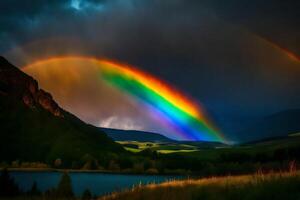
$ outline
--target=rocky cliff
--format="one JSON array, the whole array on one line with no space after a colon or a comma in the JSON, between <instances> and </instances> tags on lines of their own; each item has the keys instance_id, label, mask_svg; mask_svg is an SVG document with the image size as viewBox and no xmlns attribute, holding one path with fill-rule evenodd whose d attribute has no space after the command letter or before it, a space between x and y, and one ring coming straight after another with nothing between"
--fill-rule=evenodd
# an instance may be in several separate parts
<instances>
[{"instance_id":1,"label":"rocky cliff","mask_svg":"<svg viewBox=\"0 0 300 200\"><path fill-rule=\"evenodd\" d=\"M40 161L49 163L53 163L58 158L62 160L63 166L68 168L72 167L72 163L79 163L87 155L91 156L99 161L103 159L102 155L125 152L121 145L116 143L97 127L87 124L62 108L55 102L50 94L39 88L37 81L12 65L2 57L0 57L0 153L0 162L10 163L15 160L28 161Z\"/></svg>"},{"instance_id":2,"label":"rocky cliff","mask_svg":"<svg viewBox=\"0 0 300 200\"><path fill-rule=\"evenodd\" d=\"M0 56L0 95L8 95L14 98L21 99L25 105L33 109L39 106L50 112L54 115L58 117L63 117L62 110L58 105L53 99L51 95L47 92L39 88L37 81L31 77L25 74L17 68L10 64L7 60Z\"/></svg>"}]
</instances>

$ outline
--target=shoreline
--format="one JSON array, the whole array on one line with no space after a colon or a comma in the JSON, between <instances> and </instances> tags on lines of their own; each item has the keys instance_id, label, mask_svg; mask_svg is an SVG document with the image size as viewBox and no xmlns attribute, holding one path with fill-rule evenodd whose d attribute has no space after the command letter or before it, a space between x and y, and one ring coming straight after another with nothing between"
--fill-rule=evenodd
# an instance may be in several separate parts
<instances>
[{"instance_id":1,"label":"shoreline","mask_svg":"<svg viewBox=\"0 0 300 200\"><path fill-rule=\"evenodd\" d=\"M188 176L193 176L192 174L188 174L172 173L159 173L155 174L147 173L142 173L126 172L118 171L100 170L91 170L73 169L65 169L47 168L8 168L10 167L6 168L9 172L57 172L61 173L65 172L74 173L98 173L107 174L126 175L132 175L151 176L185 176L190 177ZM3 170L5 168L0 168L0 170Z\"/></svg>"}]
</instances>

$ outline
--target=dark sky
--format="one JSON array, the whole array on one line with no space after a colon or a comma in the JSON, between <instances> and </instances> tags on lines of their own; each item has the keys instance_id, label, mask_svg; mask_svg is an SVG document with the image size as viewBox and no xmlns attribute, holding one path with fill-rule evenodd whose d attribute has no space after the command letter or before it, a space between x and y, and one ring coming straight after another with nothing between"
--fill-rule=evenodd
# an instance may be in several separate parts
<instances>
[{"instance_id":1,"label":"dark sky","mask_svg":"<svg viewBox=\"0 0 300 200\"><path fill-rule=\"evenodd\" d=\"M0 54L4 55L13 63L20 66L45 57L60 55L85 55L101 57L117 60L139 67L165 80L196 99L203 104L220 127L229 135L252 122L270 114L287 109L300 108L300 59L292 59L289 54L300 56L300 1L296 0L196 0L56 0L0 0Z\"/></svg>"}]
</instances>

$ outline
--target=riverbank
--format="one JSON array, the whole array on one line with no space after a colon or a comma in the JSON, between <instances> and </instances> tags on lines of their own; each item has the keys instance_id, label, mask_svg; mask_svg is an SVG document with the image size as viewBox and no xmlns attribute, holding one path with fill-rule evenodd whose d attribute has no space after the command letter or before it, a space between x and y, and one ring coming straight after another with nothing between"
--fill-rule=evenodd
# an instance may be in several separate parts
<instances>
[{"instance_id":1,"label":"riverbank","mask_svg":"<svg viewBox=\"0 0 300 200\"><path fill-rule=\"evenodd\" d=\"M47 168L5 168L9 171L16 172L14 171L27 172L67 172L72 172L91 173L113 173L113 171L103 170L90 170L72 169L65 169ZM0 168L1 171L4 168Z\"/></svg>"},{"instance_id":2,"label":"riverbank","mask_svg":"<svg viewBox=\"0 0 300 200\"><path fill-rule=\"evenodd\" d=\"M238 176L216 177L194 180L191 179L178 181L171 181L159 184L151 184L144 186L139 186L120 192L115 192L110 195L99 198L98 200L137 200L141 199L146 200L153 200L151 199L161 200L166 199L179 200L183 199L188 200L200 199L205 200L238 200L249 199L264 200L268 199L277 200L292 200L300 198L300 172L278 173L272 173L266 174L258 173L251 175Z\"/></svg>"},{"instance_id":3,"label":"riverbank","mask_svg":"<svg viewBox=\"0 0 300 200\"><path fill-rule=\"evenodd\" d=\"M127 170L123 171L119 171L103 170L98 170L100 169L95 170L77 169L66 169L48 168L6 168L8 171L15 172L58 172L81 173L96 173L111 174L130 175L159 175L163 176L166 175L174 175L189 176L193 174L188 173L184 173L180 171L176 170L168 172L162 173L149 173L145 172L141 173L132 172ZM4 168L0 168L0 170L3 170Z\"/></svg>"}]
</instances>

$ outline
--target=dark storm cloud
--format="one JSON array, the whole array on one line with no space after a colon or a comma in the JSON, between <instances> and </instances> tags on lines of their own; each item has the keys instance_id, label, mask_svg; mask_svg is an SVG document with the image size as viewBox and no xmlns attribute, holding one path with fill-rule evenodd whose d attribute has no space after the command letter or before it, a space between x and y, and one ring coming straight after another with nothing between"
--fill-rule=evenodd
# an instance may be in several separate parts
<instances>
[{"instance_id":1,"label":"dark storm cloud","mask_svg":"<svg viewBox=\"0 0 300 200\"><path fill-rule=\"evenodd\" d=\"M225 1L196 1L170 0L162 1L156 0L152 1L148 0L141 1L127 0L123 1L117 0L58 0L22 1L12 0L12 1L0 1L1 29L2 35L4 35L20 42L29 41L37 36L42 37L50 37L54 35L71 34L80 38L86 37L99 43L99 37L96 37L98 32L104 32L106 43L111 43L115 36L123 35L124 30L131 33L124 36L124 44L127 40L131 45L133 40L138 40L141 34L146 39L140 38L141 45L151 43L151 40L159 40L160 42L155 44L157 49L165 46L169 47L172 43L183 43L174 40L184 40L183 34L190 39L192 45L195 38L204 34L210 34L209 38L218 39L220 34L214 32L215 26L219 26L214 18L218 18L243 25L250 29L258 30L270 36L275 29L280 30L286 34L298 35L299 9L299 2L295 1L239 1L235 0ZM108 45L110 51L114 52L118 45ZM77 10L72 7L75 1L82 10ZM180 53L186 49L190 50L191 45L187 44L182 49ZM300 37L284 37L294 41ZM103 10L93 9L98 7L103 4ZM295 44L290 42L290 46L296 46ZM286 31L284 30L295 29L294 31ZM6 50L3 44L1 49ZM171 35L170 39L167 38Z\"/></svg>"},{"instance_id":2,"label":"dark storm cloud","mask_svg":"<svg viewBox=\"0 0 300 200\"><path fill-rule=\"evenodd\" d=\"M220 17L225 19L242 25L246 28L271 39L272 40L277 42L289 49L299 54L300 54L300 45L299 47L300 39L299 35L300 29L299 25L300 23L300 1L295 0L277 1L273 1L269 0L265 1L252 1L248 0L244 1L235 0L225 1L218 1L214 0L210 2L210 6L214 8Z\"/></svg>"},{"instance_id":3,"label":"dark storm cloud","mask_svg":"<svg viewBox=\"0 0 300 200\"><path fill-rule=\"evenodd\" d=\"M14 0L11 0L7 1L1 1L0 3L1 13L0 15L6 17L11 17L15 16L20 17L24 16L26 17L33 16L41 12L50 7L53 8L57 8L64 4L64 1L56 0L34 0L22 1Z\"/></svg>"},{"instance_id":4,"label":"dark storm cloud","mask_svg":"<svg viewBox=\"0 0 300 200\"><path fill-rule=\"evenodd\" d=\"M203 103L226 129L236 128L251 119L285 109L299 107L299 100L300 87L298 83L299 77L299 62L291 62L285 54L268 43L266 39L291 50L296 54L300 55L299 1L260 0L244 1L230 0L226 1L208 0L189 0L84 0L66 1L59 0L26 1L0 1L0 53L6 55L15 63L20 65L42 57L65 54L83 54L120 60L140 67L168 81Z\"/></svg>"}]
</instances>

